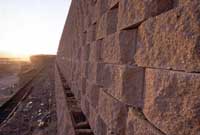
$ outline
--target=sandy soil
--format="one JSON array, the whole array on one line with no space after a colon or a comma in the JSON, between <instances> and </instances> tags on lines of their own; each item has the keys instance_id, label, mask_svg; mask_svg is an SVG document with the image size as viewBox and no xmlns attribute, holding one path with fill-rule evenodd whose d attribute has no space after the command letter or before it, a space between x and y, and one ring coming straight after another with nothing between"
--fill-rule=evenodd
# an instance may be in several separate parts
<instances>
[{"instance_id":1,"label":"sandy soil","mask_svg":"<svg viewBox=\"0 0 200 135\"><path fill-rule=\"evenodd\" d=\"M0 78L0 87L2 88L10 86L13 84L16 84L18 81L19 80L17 74L12 74L14 75L5 76L7 77Z\"/></svg>"},{"instance_id":2,"label":"sandy soil","mask_svg":"<svg viewBox=\"0 0 200 135\"><path fill-rule=\"evenodd\" d=\"M9 74L8 76L1 77L0 80L0 105L7 101L10 97L11 96L15 93L17 89L16 87L19 80L17 73L13 74Z\"/></svg>"},{"instance_id":3,"label":"sandy soil","mask_svg":"<svg viewBox=\"0 0 200 135\"><path fill-rule=\"evenodd\" d=\"M19 107L16 111L14 115L4 126L0 128L0 135L55 135L56 133L56 112L54 92L54 66L53 64L50 66L46 66L49 68L47 68L37 76L31 84L33 88L32 91L28 97L28 98L23 101L22 102Z\"/></svg>"}]
</instances>

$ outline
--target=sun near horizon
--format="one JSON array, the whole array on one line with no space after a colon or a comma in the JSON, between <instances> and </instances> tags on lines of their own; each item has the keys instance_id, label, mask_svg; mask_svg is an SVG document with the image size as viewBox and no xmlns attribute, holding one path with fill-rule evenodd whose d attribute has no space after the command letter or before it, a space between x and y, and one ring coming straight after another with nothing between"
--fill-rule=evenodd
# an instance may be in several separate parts
<instances>
[{"instance_id":1,"label":"sun near horizon","mask_svg":"<svg viewBox=\"0 0 200 135\"><path fill-rule=\"evenodd\" d=\"M15 58L25 61L29 61L31 56L34 55L55 55L56 53L56 49L52 51L51 49L45 48L45 46L42 47L44 48L40 50L39 51L37 46L29 46L30 50L26 50L26 49L25 45L24 48L22 45L21 49L13 48L13 49L11 48L7 50L6 51L6 47L1 47L0 45L0 58L12 58L16 59Z\"/></svg>"},{"instance_id":2,"label":"sun near horizon","mask_svg":"<svg viewBox=\"0 0 200 135\"><path fill-rule=\"evenodd\" d=\"M29 51L21 49L20 50L16 49L11 49L7 51L3 50L4 48L1 47L0 50L1 50L0 53L0 58L18 58L20 59L29 61L29 58L34 55L55 55L56 53L51 51L51 50L49 51L47 47L45 50L45 48L41 51L37 51L37 47L34 46L29 48L32 48L32 52L31 50Z\"/></svg>"},{"instance_id":3,"label":"sun near horizon","mask_svg":"<svg viewBox=\"0 0 200 135\"><path fill-rule=\"evenodd\" d=\"M52 55L52 53L38 53L34 54L30 53L31 54L23 53L17 52L19 53L15 52L11 53L12 52L2 52L4 51L0 52L0 58L3 58L16 59L24 61L30 61L30 57L34 55Z\"/></svg>"}]
</instances>

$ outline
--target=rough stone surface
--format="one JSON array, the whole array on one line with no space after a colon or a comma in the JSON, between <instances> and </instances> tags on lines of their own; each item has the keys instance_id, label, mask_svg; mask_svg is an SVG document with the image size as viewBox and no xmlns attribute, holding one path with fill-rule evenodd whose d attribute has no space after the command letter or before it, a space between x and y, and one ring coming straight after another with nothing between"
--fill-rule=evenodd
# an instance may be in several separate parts
<instances>
[{"instance_id":1,"label":"rough stone surface","mask_svg":"<svg viewBox=\"0 0 200 135\"><path fill-rule=\"evenodd\" d=\"M174 0L174 6L177 6L175 7L180 6L186 5L191 3L189 2L193 2L198 0Z\"/></svg>"},{"instance_id":2,"label":"rough stone surface","mask_svg":"<svg viewBox=\"0 0 200 135\"><path fill-rule=\"evenodd\" d=\"M107 16L107 35L109 35L116 32L117 31L118 17L118 8L113 8L115 9L110 9L112 10L108 11Z\"/></svg>"},{"instance_id":3,"label":"rough stone surface","mask_svg":"<svg viewBox=\"0 0 200 135\"><path fill-rule=\"evenodd\" d=\"M97 14L96 14L99 19L103 14L105 14L108 8L108 1L110 0L97 0L96 5Z\"/></svg>"},{"instance_id":4,"label":"rough stone surface","mask_svg":"<svg viewBox=\"0 0 200 135\"><path fill-rule=\"evenodd\" d=\"M144 73L144 72L143 68L139 68L134 66L120 66L108 64L104 66L102 74L101 84L105 89L106 87L106 91L114 97L123 102L127 104L132 105L136 107L141 107L143 102L142 101Z\"/></svg>"},{"instance_id":5,"label":"rough stone surface","mask_svg":"<svg viewBox=\"0 0 200 135\"><path fill-rule=\"evenodd\" d=\"M90 120L90 105L86 97L84 96L82 96L81 99L81 108L88 120L89 118Z\"/></svg>"},{"instance_id":6,"label":"rough stone surface","mask_svg":"<svg viewBox=\"0 0 200 135\"><path fill-rule=\"evenodd\" d=\"M143 21L148 18L155 16L172 8L173 4L172 0L121 0L119 6L119 18L118 25L119 29L123 29L131 27L136 26Z\"/></svg>"},{"instance_id":7,"label":"rough stone surface","mask_svg":"<svg viewBox=\"0 0 200 135\"><path fill-rule=\"evenodd\" d=\"M84 78L82 78L76 82L78 82L78 89L79 89L81 93L80 92L81 96L84 95L85 95L86 91L86 78L82 77Z\"/></svg>"},{"instance_id":8,"label":"rough stone surface","mask_svg":"<svg viewBox=\"0 0 200 135\"><path fill-rule=\"evenodd\" d=\"M102 55L101 57L102 53L101 55L102 51L102 40L99 40L92 42L90 46L90 52L89 61L92 62L100 62L102 59Z\"/></svg>"},{"instance_id":9,"label":"rough stone surface","mask_svg":"<svg viewBox=\"0 0 200 135\"><path fill-rule=\"evenodd\" d=\"M70 87L76 98L81 105L82 110L86 116L95 135L180 135L200 135L199 130L199 97L200 47L200 0L83 0L72 0L72 2L68 17L61 38L56 62L66 80L66 84ZM67 109L64 104L64 99L57 97L59 124L62 124L68 119L63 115ZM66 129L66 124L59 126L59 129L63 131L61 135L68 135ZM58 94L62 94L61 90L57 90ZM57 87L61 84L56 81Z\"/></svg>"},{"instance_id":10,"label":"rough stone surface","mask_svg":"<svg viewBox=\"0 0 200 135\"><path fill-rule=\"evenodd\" d=\"M90 46L88 45L84 45L86 46L81 46L81 59L84 61L88 61L90 52Z\"/></svg>"},{"instance_id":11,"label":"rough stone surface","mask_svg":"<svg viewBox=\"0 0 200 135\"><path fill-rule=\"evenodd\" d=\"M119 32L110 35L106 37L103 41L102 46L102 58L103 62L108 63L113 63L122 64L131 63L134 61L134 57L136 46L136 30L127 30Z\"/></svg>"},{"instance_id":12,"label":"rough stone surface","mask_svg":"<svg viewBox=\"0 0 200 135\"><path fill-rule=\"evenodd\" d=\"M88 120L92 129L93 129L94 133L97 134L96 129L97 122L98 114L97 110L91 106L90 107L90 116Z\"/></svg>"},{"instance_id":13,"label":"rough stone surface","mask_svg":"<svg viewBox=\"0 0 200 135\"><path fill-rule=\"evenodd\" d=\"M183 70L189 72L200 72L200 43L199 45L200 39L200 22L199 18L200 14L200 4L194 3L187 6L177 8L159 16L150 19L142 24L139 29L139 35L138 48L137 53L135 58L138 65L145 67L151 67L169 69L179 70Z\"/></svg>"},{"instance_id":14,"label":"rough stone surface","mask_svg":"<svg viewBox=\"0 0 200 135\"><path fill-rule=\"evenodd\" d=\"M96 40L96 24L91 25L88 29L87 34L87 42L85 43L89 44L94 41Z\"/></svg>"},{"instance_id":15,"label":"rough stone surface","mask_svg":"<svg viewBox=\"0 0 200 135\"><path fill-rule=\"evenodd\" d=\"M122 135L125 133L125 125L127 114L127 109L123 104L112 97L104 92L103 90L100 91L99 108L99 114L107 126L107 134L112 134L110 133Z\"/></svg>"},{"instance_id":16,"label":"rough stone surface","mask_svg":"<svg viewBox=\"0 0 200 135\"><path fill-rule=\"evenodd\" d=\"M73 62L72 65L72 81L74 81L78 80L81 74L81 68L80 68L76 65L80 64L77 62Z\"/></svg>"},{"instance_id":17,"label":"rough stone surface","mask_svg":"<svg viewBox=\"0 0 200 135\"><path fill-rule=\"evenodd\" d=\"M71 90L74 94L74 96L75 96L77 100L81 100L81 89L79 89L79 81L74 81L72 82L71 83Z\"/></svg>"},{"instance_id":18,"label":"rough stone surface","mask_svg":"<svg viewBox=\"0 0 200 135\"><path fill-rule=\"evenodd\" d=\"M160 131L155 127L145 118L141 112L137 112L139 111L132 108L129 108L128 114L127 123L126 135L166 135Z\"/></svg>"},{"instance_id":19,"label":"rough stone surface","mask_svg":"<svg viewBox=\"0 0 200 135\"><path fill-rule=\"evenodd\" d=\"M87 29L91 26L92 22L92 21L89 15L88 15L84 17L84 30L82 31L87 32Z\"/></svg>"},{"instance_id":20,"label":"rough stone surface","mask_svg":"<svg viewBox=\"0 0 200 135\"><path fill-rule=\"evenodd\" d=\"M88 70L89 62L82 61L80 66L81 70L81 76L85 78L86 78L88 74Z\"/></svg>"},{"instance_id":21,"label":"rough stone surface","mask_svg":"<svg viewBox=\"0 0 200 135\"><path fill-rule=\"evenodd\" d=\"M98 116L97 119L96 127L97 133L97 135L107 135L107 126L103 120L102 120L100 116Z\"/></svg>"},{"instance_id":22,"label":"rough stone surface","mask_svg":"<svg viewBox=\"0 0 200 135\"><path fill-rule=\"evenodd\" d=\"M113 9L109 11L102 15L97 24L97 34L96 32L97 37L95 38L99 39L102 39L108 35L109 35L116 32L117 31L118 15L118 9L114 8L116 9Z\"/></svg>"},{"instance_id":23,"label":"rough stone surface","mask_svg":"<svg viewBox=\"0 0 200 135\"><path fill-rule=\"evenodd\" d=\"M144 113L149 120L157 127L167 134L174 135L200 135L200 129L199 125L200 119L200 96L199 98L200 92L200 74L184 73L173 71L158 70L150 69L146 69L146 79L145 77L146 88L144 106Z\"/></svg>"},{"instance_id":24,"label":"rough stone surface","mask_svg":"<svg viewBox=\"0 0 200 135\"><path fill-rule=\"evenodd\" d=\"M92 24L96 24L98 18L99 18L98 14L97 5L97 0L91 0L91 8L90 6L91 18Z\"/></svg>"},{"instance_id":25,"label":"rough stone surface","mask_svg":"<svg viewBox=\"0 0 200 135\"><path fill-rule=\"evenodd\" d=\"M88 99L90 103L93 108L98 109L99 94L100 89L99 85L91 83L90 81L87 81L87 85L86 90L87 88L86 96L87 94L87 99Z\"/></svg>"},{"instance_id":26,"label":"rough stone surface","mask_svg":"<svg viewBox=\"0 0 200 135\"><path fill-rule=\"evenodd\" d=\"M86 78L90 81L98 84L101 80L102 76L102 71L104 64L102 63L89 63L88 67L87 76Z\"/></svg>"},{"instance_id":27,"label":"rough stone surface","mask_svg":"<svg viewBox=\"0 0 200 135\"><path fill-rule=\"evenodd\" d=\"M114 8L118 7L118 5L120 0L108 0L109 9L110 8Z\"/></svg>"},{"instance_id":28,"label":"rough stone surface","mask_svg":"<svg viewBox=\"0 0 200 135\"><path fill-rule=\"evenodd\" d=\"M107 32L107 28L106 30L107 26L107 14L103 14L105 15L102 15L97 24L97 31L96 35L97 37L95 38L99 39L102 39L106 36Z\"/></svg>"}]
</instances>

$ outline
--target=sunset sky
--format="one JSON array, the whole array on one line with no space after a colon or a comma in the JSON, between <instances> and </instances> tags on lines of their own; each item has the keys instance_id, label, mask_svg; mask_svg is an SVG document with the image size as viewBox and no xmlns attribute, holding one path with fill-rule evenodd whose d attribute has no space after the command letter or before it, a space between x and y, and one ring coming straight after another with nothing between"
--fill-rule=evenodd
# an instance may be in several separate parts
<instances>
[{"instance_id":1,"label":"sunset sky","mask_svg":"<svg viewBox=\"0 0 200 135\"><path fill-rule=\"evenodd\" d=\"M6 52L7 53L17 56L20 56L34 54L54 54L56 53L59 42L64 25L68 12L69 7L71 3L71 0L2 0L0 3L0 55Z\"/></svg>"}]
</instances>

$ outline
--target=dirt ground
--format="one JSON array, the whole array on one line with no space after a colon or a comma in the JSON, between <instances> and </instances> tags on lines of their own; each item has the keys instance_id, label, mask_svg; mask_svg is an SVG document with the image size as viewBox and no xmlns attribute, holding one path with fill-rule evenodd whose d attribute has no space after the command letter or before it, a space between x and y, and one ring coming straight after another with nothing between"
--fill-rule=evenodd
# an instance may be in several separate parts
<instances>
[{"instance_id":1,"label":"dirt ground","mask_svg":"<svg viewBox=\"0 0 200 135\"><path fill-rule=\"evenodd\" d=\"M0 77L0 105L5 102L15 93L17 88L16 89L17 85L18 81L19 81L19 77L18 77L17 73L13 74L10 74L6 76L2 77Z\"/></svg>"},{"instance_id":2,"label":"dirt ground","mask_svg":"<svg viewBox=\"0 0 200 135\"><path fill-rule=\"evenodd\" d=\"M0 127L0 135L56 135L56 114L54 87L54 64L51 64L51 66L47 66L47 68L40 73L39 74L33 81L30 85L32 85L33 88L29 96L23 101L21 103L17 109L13 116L4 126Z\"/></svg>"}]
</instances>

